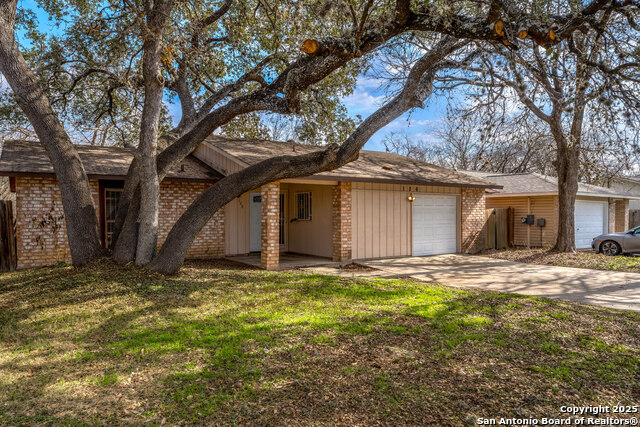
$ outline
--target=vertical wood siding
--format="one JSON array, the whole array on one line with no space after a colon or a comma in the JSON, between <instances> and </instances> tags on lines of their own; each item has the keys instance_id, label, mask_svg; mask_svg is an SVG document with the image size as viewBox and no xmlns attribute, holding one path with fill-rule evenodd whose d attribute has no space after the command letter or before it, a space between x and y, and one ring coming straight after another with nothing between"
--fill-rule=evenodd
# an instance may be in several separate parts
<instances>
[{"instance_id":1,"label":"vertical wood siding","mask_svg":"<svg viewBox=\"0 0 640 427\"><path fill-rule=\"evenodd\" d=\"M286 226L288 230L287 250L291 252L326 257L333 257L333 246L332 242L333 232L333 209L332 205L333 191L333 186L327 185L289 184L281 190L286 194L288 209L287 208ZM297 216L297 210L295 194L299 192L311 192L311 220L290 221Z\"/></svg>"},{"instance_id":2,"label":"vertical wood siding","mask_svg":"<svg viewBox=\"0 0 640 427\"><path fill-rule=\"evenodd\" d=\"M557 234L558 220L557 196L536 196L530 197L530 212L528 212L528 197L523 196L519 197L495 197L486 199L486 208L506 208L510 207L514 208L514 244L517 246L528 246L528 234L530 231L530 245L533 247L552 247L555 243ZM536 224L531 226L521 223L521 218L526 216L528 213L533 214ZM536 225L539 218L544 218L546 221L546 226L541 229Z\"/></svg>"},{"instance_id":3,"label":"vertical wood siding","mask_svg":"<svg viewBox=\"0 0 640 427\"><path fill-rule=\"evenodd\" d=\"M249 253L250 242L249 225L250 227L249 210L250 202L249 193L245 193L225 206L225 221L226 255L236 255Z\"/></svg>"},{"instance_id":4,"label":"vertical wood siding","mask_svg":"<svg viewBox=\"0 0 640 427\"><path fill-rule=\"evenodd\" d=\"M228 157L221 154L216 150L208 145L207 142L199 145L193 153L194 156L216 170L224 175L228 175L236 172L244 168L243 166Z\"/></svg>"},{"instance_id":5,"label":"vertical wood siding","mask_svg":"<svg viewBox=\"0 0 640 427\"><path fill-rule=\"evenodd\" d=\"M285 245L281 245L280 250L326 257L332 257L333 252L332 241L332 185L326 185L290 184L282 183L280 192L285 194L286 205L285 230ZM250 252L250 193L261 191L256 189L243 195L226 205L225 210L226 251L227 255L235 255L246 254ZM312 192L312 220L289 222L296 216L295 193L308 191Z\"/></svg>"},{"instance_id":6,"label":"vertical wood siding","mask_svg":"<svg viewBox=\"0 0 640 427\"><path fill-rule=\"evenodd\" d=\"M353 183L352 190L352 243L353 259L359 259L400 256L410 256L412 252L411 226L412 220L412 205L407 199L409 193L418 194L445 194L460 195L460 189L455 187L447 187L362 183Z\"/></svg>"}]
</instances>

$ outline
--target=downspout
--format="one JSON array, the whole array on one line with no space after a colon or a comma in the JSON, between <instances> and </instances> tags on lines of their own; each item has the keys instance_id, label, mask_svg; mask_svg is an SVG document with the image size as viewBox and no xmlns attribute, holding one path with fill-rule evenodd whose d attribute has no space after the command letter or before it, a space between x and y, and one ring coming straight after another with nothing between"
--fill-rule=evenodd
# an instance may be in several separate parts
<instances>
[{"instance_id":1,"label":"downspout","mask_svg":"<svg viewBox=\"0 0 640 427\"><path fill-rule=\"evenodd\" d=\"M529 249L531 248L530 244L531 236L531 227L532 226L528 225L527 230L527 248ZM527 197L528 204L527 211L527 215L531 215L531 197Z\"/></svg>"}]
</instances>

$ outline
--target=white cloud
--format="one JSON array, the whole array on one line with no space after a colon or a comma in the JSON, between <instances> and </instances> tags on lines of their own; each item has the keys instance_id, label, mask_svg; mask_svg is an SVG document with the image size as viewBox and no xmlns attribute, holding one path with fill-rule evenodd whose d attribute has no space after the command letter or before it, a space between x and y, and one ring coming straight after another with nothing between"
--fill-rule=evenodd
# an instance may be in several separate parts
<instances>
[{"instance_id":1,"label":"white cloud","mask_svg":"<svg viewBox=\"0 0 640 427\"><path fill-rule=\"evenodd\" d=\"M343 102L351 113L358 114L367 115L377 110L382 104L385 97L381 95L379 96L375 96L371 94L366 90L357 86L354 93L344 98Z\"/></svg>"}]
</instances>

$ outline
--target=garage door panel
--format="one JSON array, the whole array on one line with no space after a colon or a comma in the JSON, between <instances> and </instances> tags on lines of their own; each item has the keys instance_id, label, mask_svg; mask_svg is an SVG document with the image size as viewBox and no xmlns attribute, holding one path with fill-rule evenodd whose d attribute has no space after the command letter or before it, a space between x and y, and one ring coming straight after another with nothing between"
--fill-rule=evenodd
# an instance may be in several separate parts
<instances>
[{"instance_id":1,"label":"garage door panel","mask_svg":"<svg viewBox=\"0 0 640 427\"><path fill-rule=\"evenodd\" d=\"M419 256L436 254L453 253L457 252L457 201L455 196L434 196L418 195L413 203L413 255Z\"/></svg>"},{"instance_id":2,"label":"garage door panel","mask_svg":"<svg viewBox=\"0 0 640 427\"><path fill-rule=\"evenodd\" d=\"M575 225L575 234L576 248L581 249L590 248L592 239L598 235L605 233L605 227L607 222L608 208L608 202L591 201L577 200L575 204L575 211L574 215Z\"/></svg>"}]
</instances>

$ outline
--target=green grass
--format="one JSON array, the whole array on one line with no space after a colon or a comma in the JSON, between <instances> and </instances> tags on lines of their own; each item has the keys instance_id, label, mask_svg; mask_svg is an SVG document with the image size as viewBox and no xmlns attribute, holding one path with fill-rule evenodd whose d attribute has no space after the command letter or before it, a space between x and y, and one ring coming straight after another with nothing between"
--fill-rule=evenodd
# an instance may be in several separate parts
<instances>
[{"instance_id":1,"label":"green grass","mask_svg":"<svg viewBox=\"0 0 640 427\"><path fill-rule=\"evenodd\" d=\"M487 417L559 414L560 405L632 404L640 399L640 315L537 298L457 289L437 285L395 280L358 280L298 273L273 273L243 270L224 264L189 263L176 277L162 277L134 267L122 268L103 263L79 269L61 266L0 275L0 424L197 424L258 425L413 424L462 425L469 416Z\"/></svg>"}]
</instances>

